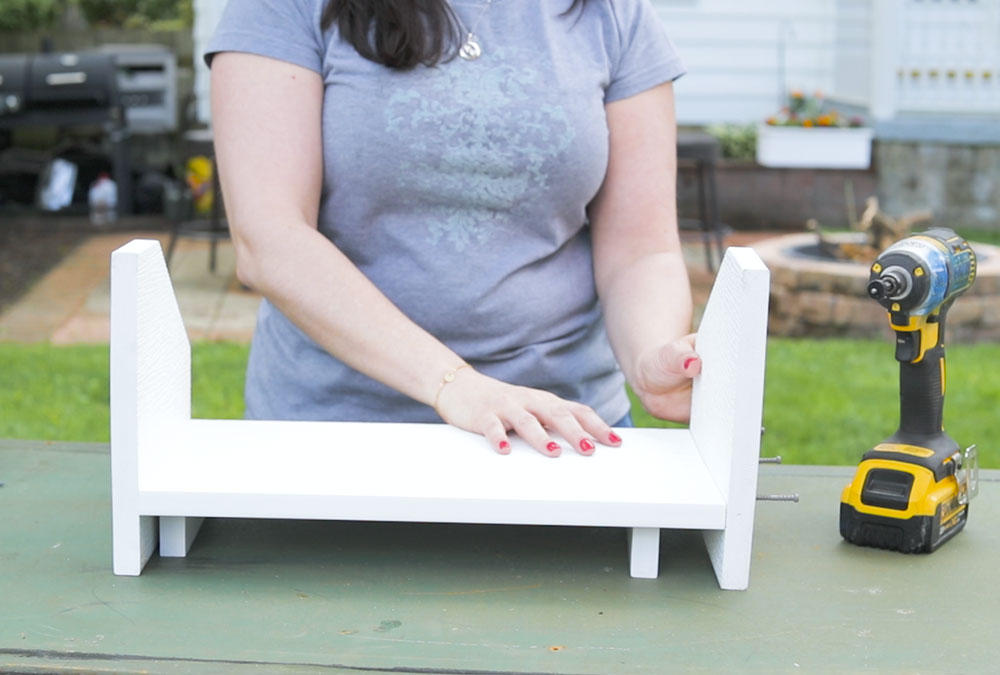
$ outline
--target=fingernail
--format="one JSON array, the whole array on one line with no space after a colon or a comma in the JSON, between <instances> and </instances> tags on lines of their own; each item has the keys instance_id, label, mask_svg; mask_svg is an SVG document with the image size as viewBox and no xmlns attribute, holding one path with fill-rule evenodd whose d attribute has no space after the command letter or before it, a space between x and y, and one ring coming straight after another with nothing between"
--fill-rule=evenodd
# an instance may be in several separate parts
<instances>
[{"instance_id":1,"label":"fingernail","mask_svg":"<svg viewBox=\"0 0 1000 675\"><path fill-rule=\"evenodd\" d=\"M686 371L691 365L691 364L697 361L698 357L692 356L693 357L689 357L683 362L683 367Z\"/></svg>"},{"instance_id":2,"label":"fingernail","mask_svg":"<svg viewBox=\"0 0 1000 675\"><path fill-rule=\"evenodd\" d=\"M610 432L608 437L610 441L611 442L616 444L621 442L622 439L616 434L614 432Z\"/></svg>"},{"instance_id":3,"label":"fingernail","mask_svg":"<svg viewBox=\"0 0 1000 675\"><path fill-rule=\"evenodd\" d=\"M501 441L498 446L501 454L510 454L511 447L508 441Z\"/></svg>"},{"instance_id":4,"label":"fingernail","mask_svg":"<svg viewBox=\"0 0 1000 675\"><path fill-rule=\"evenodd\" d=\"M559 444L553 441L553 442L548 443L546 447L547 450L551 452L556 452L560 450L561 448Z\"/></svg>"},{"instance_id":5,"label":"fingernail","mask_svg":"<svg viewBox=\"0 0 1000 675\"><path fill-rule=\"evenodd\" d=\"M595 449L595 445L587 439L583 439L580 443L580 449L585 452L592 451Z\"/></svg>"}]
</instances>

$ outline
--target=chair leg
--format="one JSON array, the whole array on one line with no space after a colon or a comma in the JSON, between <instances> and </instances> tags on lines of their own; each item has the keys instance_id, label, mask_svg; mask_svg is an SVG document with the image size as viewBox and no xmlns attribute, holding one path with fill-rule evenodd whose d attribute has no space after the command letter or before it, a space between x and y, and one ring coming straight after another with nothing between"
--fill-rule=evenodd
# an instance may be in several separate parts
<instances>
[{"instance_id":1,"label":"chair leg","mask_svg":"<svg viewBox=\"0 0 1000 675\"><path fill-rule=\"evenodd\" d=\"M165 263L168 269L169 269L172 258L180 233L181 225L181 221L176 221L173 226L165 255Z\"/></svg>"},{"instance_id":2,"label":"chair leg","mask_svg":"<svg viewBox=\"0 0 1000 675\"><path fill-rule=\"evenodd\" d=\"M219 238L222 236L223 229L220 225L221 207L221 201L222 197L218 171L218 164L213 156L212 163L212 184L213 196L210 219L210 253L209 266L210 272L214 274L216 270L217 258L217 246Z\"/></svg>"},{"instance_id":3,"label":"chair leg","mask_svg":"<svg viewBox=\"0 0 1000 675\"><path fill-rule=\"evenodd\" d=\"M717 250L719 264L720 265L725 253L722 226L719 220L717 194L715 174L715 164L714 161L706 165L706 177L708 216L708 225L713 233Z\"/></svg>"},{"instance_id":4,"label":"chair leg","mask_svg":"<svg viewBox=\"0 0 1000 675\"><path fill-rule=\"evenodd\" d=\"M659 528L630 528L629 536L630 576L638 578L645 578L652 579L657 578L659 569L659 545L660 541Z\"/></svg>"},{"instance_id":5,"label":"chair leg","mask_svg":"<svg viewBox=\"0 0 1000 675\"><path fill-rule=\"evenodd\" d=\"M712 250L712 242L710 234L710 228L712 224L709 219L709 201L707 193L707 175L705 163L699 159L696 168L698 191L699 215L699 220L706 257L707 268L710 273L714 273L715 269Z\"/></svg>"}]
</instances>

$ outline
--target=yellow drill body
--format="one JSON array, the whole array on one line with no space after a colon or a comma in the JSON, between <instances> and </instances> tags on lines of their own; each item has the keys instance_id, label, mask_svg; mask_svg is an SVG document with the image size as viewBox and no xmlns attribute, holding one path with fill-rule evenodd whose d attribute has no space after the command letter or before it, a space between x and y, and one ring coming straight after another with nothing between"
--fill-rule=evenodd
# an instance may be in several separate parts
<instances>
[{"instance_id":1,"label":"yellow drill body","mask_svg":"<svg viewBox=\"0 0 1000 675\"><path fill-rule=\"evenodd\" d=\"M964 528L968 515L968 465L970 461L943 429L942 418L946 373L944 353L944 324L947 311L956 298L973 284L976 271L976 258L968 242L950 230L937 228L907 238L887 248L871 266L868 294L886 308L896 340L896 358L900 365L900 426L895 434L865 453L852 481L844 488L841 499L840 532L851 543L910 552L932 551Z\"/></svg>"}]
</instances>

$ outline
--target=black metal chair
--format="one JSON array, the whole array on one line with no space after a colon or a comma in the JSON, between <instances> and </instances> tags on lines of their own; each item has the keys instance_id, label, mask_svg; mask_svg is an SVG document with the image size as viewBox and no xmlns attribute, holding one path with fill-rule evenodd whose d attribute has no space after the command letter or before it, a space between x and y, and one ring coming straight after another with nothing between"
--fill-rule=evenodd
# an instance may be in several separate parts
<instances>
[{"instance_id":1,"label":"black metal chair","mask_svg":"<svg viewBox=\"0 0 1000 675\"><path fill-rule=\"evenodd\" d=\"M223 215L223 208L218 169L214 153L212 129L196 129L183 133L181 144L181 156L204 155L212 161L212 176L211 183L213 194L212 207L208 218L175 219L165 258L169 267L179 236L186 236L210 240L209 257L209 269L213 274L216 270L218 241L229 238L228 226Z\"/></svg>"},{"instance_id":2,"label":"black metal chair","mask_svg":"<svg viewBox=\"0 0 1000 675\"><path fill-rule=\"evenodd\" d=\"M715 167L721 154L719 141L708 133L693 131L679 131L677 139L678 172L693 168L698 190L698 220L692 224L701 230L706 256L706 261L709 272L714 273L716 264L713 253L713 245L717 250L718 260L720 264L724 253L724 229L718 218L718 206L715 175ZM682 221L681 227L691 226L691 221Z\"/></svg>"}]
</instances>

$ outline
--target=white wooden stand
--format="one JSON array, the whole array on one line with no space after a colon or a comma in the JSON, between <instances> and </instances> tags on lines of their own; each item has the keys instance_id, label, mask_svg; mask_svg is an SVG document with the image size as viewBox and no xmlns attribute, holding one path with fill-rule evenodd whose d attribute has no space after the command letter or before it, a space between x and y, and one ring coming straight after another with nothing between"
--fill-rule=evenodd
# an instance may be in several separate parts
<instances>
[{"instance_id":1,"label":"white wooden stand","mask_svg":"<svg viewBox=\"0 0 1000 675\"><path fill-rule=\"evenodd\" d=\"M510 456L492 453L480 437L443 424L402 424L218 420L190 418L190 348L158 241L134 240L112 254L111 375L111 449L114 573L138 576L159 543L161 556L185 556L204 517L227 517L628 527L632 576L651 578L658 576L659 528L701 529L721 588L742 590L748 586L761 422L769 273L752 249L732 248L726 254L697 336L704 369L695 382L691 429L620 429L621 448L600 447L591 458L567 451L558 459L544 457L515 438Z\"/></svg>"}]
</instances>

